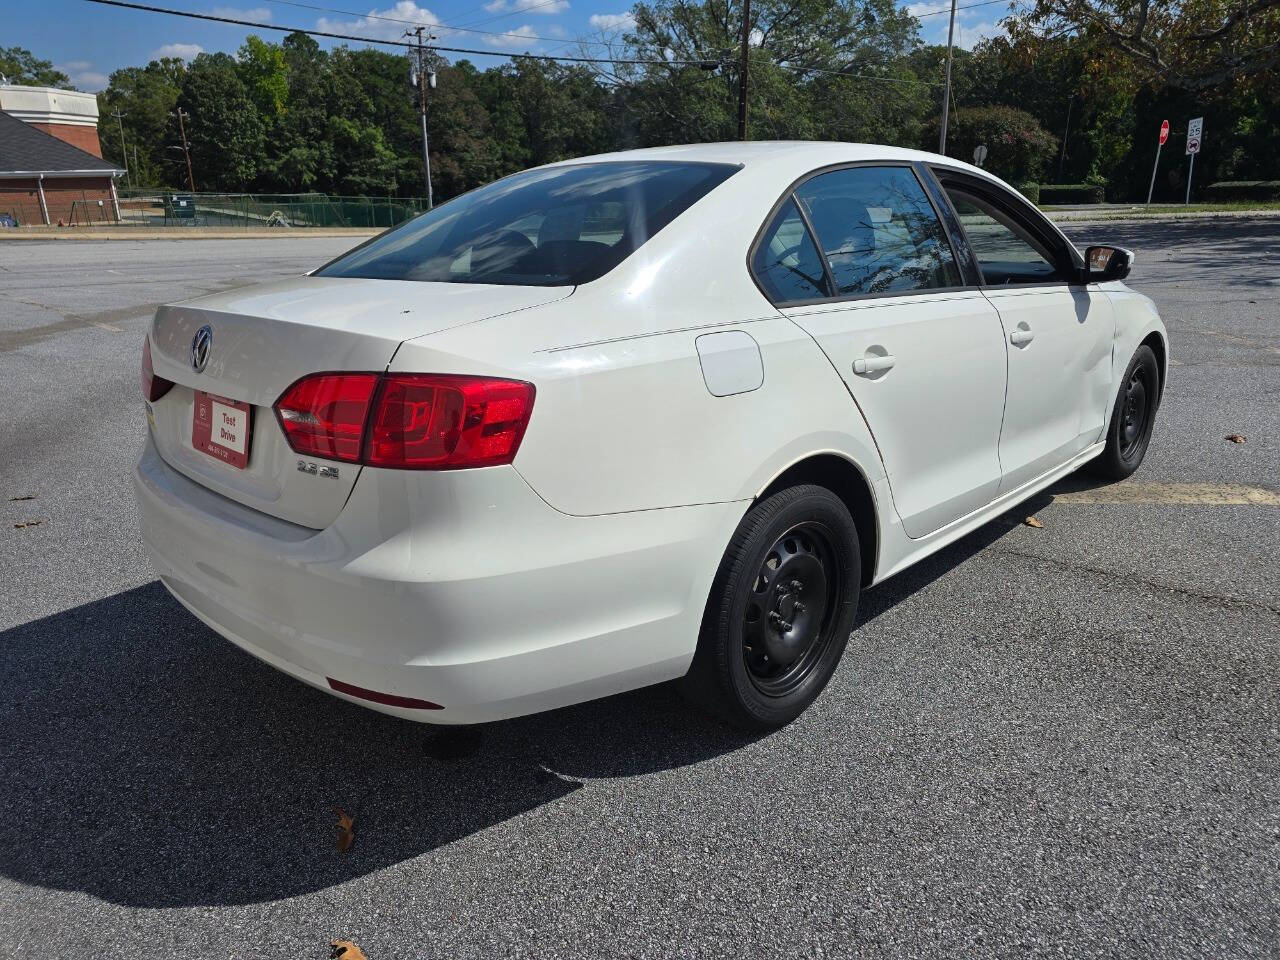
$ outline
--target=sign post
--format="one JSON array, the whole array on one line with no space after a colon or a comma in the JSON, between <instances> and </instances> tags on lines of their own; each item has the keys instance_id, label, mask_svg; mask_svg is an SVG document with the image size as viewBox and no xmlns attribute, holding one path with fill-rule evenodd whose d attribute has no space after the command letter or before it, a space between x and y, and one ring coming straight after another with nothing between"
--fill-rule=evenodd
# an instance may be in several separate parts
<instances>
[{"instance_id":1,"label":"sign post","mask_svg":"<svg viewBox=\"0 0 1280 960\"><path fill-rule=\"evenodd\" d=\"M1189 200L1194 169L1194 157L1200 152L1203 129L1203 117L1192 119L1189 123L1186 147L1186 152L1190 157L1186 196L1184 205L1189 205Z\"/></svg>"},{"instance_id":2,"label":"sign post","mask_svg":"<svg viewBox=\"0 0 1280 960\"><path fill-rule=\"evenodd\" d=\"M1151 178L1147 200L1147 206L1151 202L1161 149L1167 141L1169 134L1169 122L1166 118L1161 124L1155 161Z\"/></svg>"},{"instance_id":3,"label":"sign post","mask_svg":"<svg viewBox=\"0 0 1280 960\"><path fill-rule=\"evenodd\" d=\"M984 143L976 147L974 151L974 164L980 167L983 165L988 154L988 148Z\"/></svg>"}]
</instances>

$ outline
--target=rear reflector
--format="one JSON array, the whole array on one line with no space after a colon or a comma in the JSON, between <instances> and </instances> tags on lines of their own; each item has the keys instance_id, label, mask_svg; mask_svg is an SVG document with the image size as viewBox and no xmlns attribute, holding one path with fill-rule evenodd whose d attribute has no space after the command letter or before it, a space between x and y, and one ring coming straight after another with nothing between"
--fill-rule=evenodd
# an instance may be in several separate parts
<instances>
[{"instance_id":1,"label":"rear reflector","mask_svg":"<svg viewBox=\"0 0 1280 960\"><path fill-rule=\"evenodd\" d=\"M350 696L390 706L413 709L442 710L442 706L425 700L374 691L327 677L326 678L330 688L337 692Z\"/></svg>"},{"instance_id":2,"label":"rear reflector","mask_svg":"<svg viewBox=\"0 0 1280 960\"><path fill-rule=\"evenodd\" d=\"M327 373L304 377L287 389L274 406L290 448L305 455L395 469L463 469L512 463L531 415L535 391L532 384L514 380L458 375L417 374Z\"/></svg>"},{"instance_id":3,"label":"rear reflector","mask_svg":"<svg viewBox=\"0 0 1280 960\"><path fill-rule=\"evenodd\" d=\"M167 393L174 385L173 381L154 375L151 353L149 343L149 336L144 336L144 343L141 362L141 384L143 397L150 402L155 402Z\"/></svg>"}]
</instances>

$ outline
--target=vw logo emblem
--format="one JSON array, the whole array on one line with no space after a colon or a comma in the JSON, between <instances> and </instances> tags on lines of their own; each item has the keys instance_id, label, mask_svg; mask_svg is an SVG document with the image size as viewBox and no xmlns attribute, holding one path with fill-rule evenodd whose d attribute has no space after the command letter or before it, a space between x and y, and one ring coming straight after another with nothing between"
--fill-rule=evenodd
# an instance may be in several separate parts
<instances>
[{"instance_id":1,"label":"vw logo emblem","mask_svg":"<svg viewBox=\"0 0 1280 960\"><path fill-rule=\"evenodd\" d=\"M198 373L203 372L207 365L212 339L212 328L207 324L200 327L193 338L191 345L190 358L193 369Z\"/></svg>"}]
</instances>

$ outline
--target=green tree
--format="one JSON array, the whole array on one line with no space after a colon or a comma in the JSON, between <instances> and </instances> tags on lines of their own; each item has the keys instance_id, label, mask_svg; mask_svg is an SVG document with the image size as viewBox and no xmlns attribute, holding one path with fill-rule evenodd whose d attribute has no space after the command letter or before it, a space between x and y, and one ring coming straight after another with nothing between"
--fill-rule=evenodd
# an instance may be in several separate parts
<instances>
[{"instance_id":1,"label":"green tree","mask_svg":"<svg viewBox=\"0 0 1280 960\"><path fill-rule=\"evenodd\" d=\"M332 86L327 55L309 35L295 32L286 36L281 45L287 90L282 113L278 115L265 151L266 155L260 173L260 182L268 189L286 192L327 190L332 187L335 165L333 146L329 133L328 117Z\"/></svg>"},{"instance_id":2,"label":"green tree","mask_svg":"<svg viewBox=\"0 0 1280 960\"><path fill-rule=\"evenodd\" d=\"M168 145L181 145L176 133L169 140L168 131L185 72L185 64L177 57L151 61L146 67L128 67L112 72L107 88L99 95L99 138L105 157L128 169L133 186L162 186L185 182L185 169L180 151L167 150ZM127 157L120 155L120 130L112 113L121 111Z\"/></svg>"},{"instance_id":3,"label":"green tree","mask_svg":"<svg viewBox=\"0 0 1280 960\"><path fill-rule=\"evenodd\" d=\"M1192 90L1207 90L1237 81L1268 83L1274 97L1276 72L1280 65L1280 0L1048 0L1036 0L1030 9L1009 21L1015 36L1026 35L1043 39L1071 33L1093 40L1116 54L1127 65L1131 80Z\"/></svg>"},{"instance_id":4,"label":"green tree","mask_svg":"<svg viewBox=\"0 0 1280 960\"><path fill-rule=\"evenodd\" d=\"M918 43L918 22L890 0L759 0L751 7L748 112L752 136L783 137L812 136L833 119L843 117L845 130L863 126L866 118L857 113L868 101L853 94L854 84L822 82L822 77L894 71L898 60ZM625 37L628 52L634 59L703 62L720 65L712 72L697 66L647 66L620 70L621 79L636 88L625 97L636 139L647 144L736 138L743 4L732 0L657 0L634 7L635 29ZM819 111L817 96L837 96L838 102L824 101Z\"/></svg>"},{"instance_id":5,"label":"green tree","mask_svg":"<svg viewBox=\"0 0 1280 960\"><path fill-rule=\"evenodd\" d=\"M236 60L225 53L202 53L191 62L184 75L177 105L191 116L185 123L197 189L242 191L253 187L259 175L264 157L264 126L256 106L239 74ZM168 130L172 143L181 144L177 119L171 121Z\"/></svg>"},{"instance_id":6,"label":"green tree","mask_svg":"<svg viewBox=\"0 0 1280 960\"><path fill-rule=\"evenodd\" d=\"M65 73L55 68L51 61L39 59L30 51L18 46L0 48L0 72L11 84L54 87L68 89L73 89L70 79Z\"/></svg>"},{"instance_id":7,"label":"green tree","mask_svg":"<svg viewBox=\"0 0 1280 960\"><path fill-rule=\"evenodd\" d=\"M1034 116L1024 111L1004 106L986 107L961 107L951 113L948 128L948 155L969 158L978 145L986 145L989 151L984 167L1013 184L1037 182L1046 170L1054 155L1058 140L1042 128ZM926 149L936 149L936 144L931 140L921 145Z\"/></svg>"},{"instance_id":8,"label":"green tree","mask_svg":"<svg viewBox=\"0 0 1280 960\"><path fill-rule=\"evenodd\" d=\"M238 59L241 77L263 120L272 120L283 114L289 94L289 86L285 52L281 46L269 43L251 33L239 50Z\"/></svg>"}]
</instances>

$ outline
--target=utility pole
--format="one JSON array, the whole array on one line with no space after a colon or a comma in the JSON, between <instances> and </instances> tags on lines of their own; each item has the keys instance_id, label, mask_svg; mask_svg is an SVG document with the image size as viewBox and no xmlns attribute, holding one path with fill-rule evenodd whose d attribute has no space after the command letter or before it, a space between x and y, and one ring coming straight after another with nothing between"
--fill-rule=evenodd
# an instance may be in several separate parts
<instances>
[{"instance_id":1,"label":"utility pole","mask_svg":"<svg viewBox=\"0 0 1280 960\"><path fill-rule=\"evenodd\" d=\"M190 193L195 194L194 180L188 142L185 134L184 115L183 110L179 107L176 112L180 127L180 134L182 141L182 146L186 161L188 176Z\"/></svg>"},{"instance_id":2,"label":"utility pole","mask_svg":"<svg viewBox=\"0 0 1280 960\"><path fill-rule=\"evenodd\" d=\"M741 35L741 59L739 93L738 132L738 139L745 142L748 138L747 125L748 80L749 66L750 8L750 0L743 0L743 19Z\"/></svg>"},{"instance_id":3,"label":"utility pole","mask_svg":"<svg viewBox=\"0 0 1280 960\"><path fill-rule=\"evenodd\" d=\"M1069 97L1064 134L1060 155L1060 160L1057 179L1058 184L1063 182L1063 171L1067 141L1069 134L1071 115L1074 97L1072 93Z\"/></svg>"},{"instance_id":4,"label":"utility pole","mask_svg":"<svg viewBox=\"0 0 1280 960\"><path fill-rule=\"evenodd\" d=\"M122 162L125 164L128 187L132 188L131 175L130 169L123 131L122 122L122 118L127 115L121 112L118 106L110 115L117 119L120 134Z\"/></svg>"},{"instance_id":5,"label":"utility pole","mask_svg":"<svg viewBox=\"0 0 1280 960\"><path fill-rule=\"evenodd\" d=\"M415 52L416 56L415 82L418 87L423 150L424 171L426 186L428 211L433 208L433 192L430 165L427 120L426 90L428 82L434 87L435 73L431 71L429 81L426 66L426 54L429 48L424 47L424 26L419 26L412 30L405 30L403 37L416 37L417 45ZM428 32L426 39L431 41L437 38Z\"/></svg>"},{"instance_id":6,"label":"utility pole","mask_svg":"<svg viewBox=\"0 0 1280 960\"><path fill-rule=\"evenodd\" d=\"M945 155L951 95L951 83L954 31L957 8L957 0L951 0L950 23L949 27L945 79L944 101L942 109L939 148L939 154Z\"/></svg>"}]
</instances>

